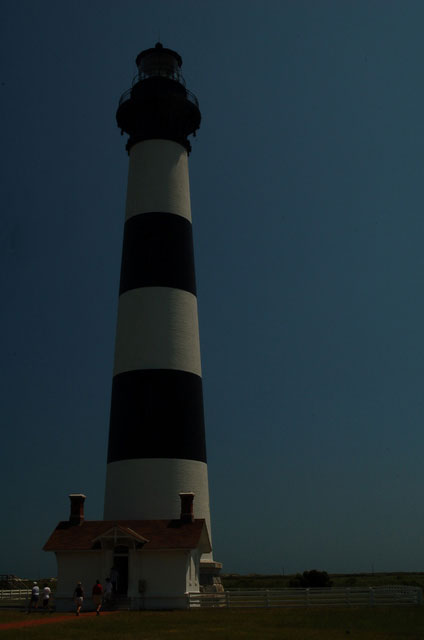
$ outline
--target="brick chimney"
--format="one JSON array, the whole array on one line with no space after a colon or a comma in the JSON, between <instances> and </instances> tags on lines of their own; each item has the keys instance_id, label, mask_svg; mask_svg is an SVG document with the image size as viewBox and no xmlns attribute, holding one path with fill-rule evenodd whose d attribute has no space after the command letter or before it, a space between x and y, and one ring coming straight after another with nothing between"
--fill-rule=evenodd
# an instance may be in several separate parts
<instances>
[{"instance_id":1,"label":"brick chimney","mask_svg":"<svg viewBox=\"0 0 424 640\"><path fill-rule=\"evenodd\" d=\"M183 523L190 523L194 521L193 502L195 494L192 492L180 492L179 494L181 502L181 508L180 521Z\"/></svg>"},{"instance_id":2,"label":"brick chimney","mask_svg":"<svg viewBox=\"0 0 424 640\"><path fill-rule=\"evenodd\" d=\"M71 507L69 521L73 524L77 525L81 524L84 520L84 503L86 496L83 494L70 494L69 496L71 503Z\"/></svg>"}]
</instances>

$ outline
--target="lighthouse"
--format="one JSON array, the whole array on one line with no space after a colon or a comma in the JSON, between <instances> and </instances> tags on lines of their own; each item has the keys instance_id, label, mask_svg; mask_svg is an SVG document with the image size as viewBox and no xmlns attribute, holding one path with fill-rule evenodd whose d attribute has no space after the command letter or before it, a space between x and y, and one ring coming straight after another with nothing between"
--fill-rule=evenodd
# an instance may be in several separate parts
<instances>
[{"instance_id":1,"label":"lighthouse","mask_svg":"<svg viewBox=\"0 0 424 640\"><path fill-rule=\"evenodd\" d=\"M182 61L179 54L159 44L141 52L136 59L138 72L130 89L121 96L116 116L119 129L128 135L129 170L126 203L110 417L104 516L102 521L87 520L84 512L85 494L72 493L69 520L60 521L44 546L44 550L56 553L58 567L57 610L70 610L73 606L71 595L76 583L93 584L95 579L112 580L115 606L133 609L148 608L155 609L186 608L191 606L190 594L222 590L219 574L221 564L213 560L205 438L201 367L188 166L189 136L195 134L200 125L201 115L196 97L186 89L181 71Z\"/></svg>"},{"instance_id":2,"label":"lighthouse","mask_svg":"<svg viewBox=\"0 0 424 640\"><path fill-rule=\"evenodd\" d=\"M205 519L210 538L211 533L198 320L189 183L188 156L192 148L188 137L197 133L201 119L197 98L187 90L181 71L182 60L179 54L159 44L141 52L136 59L138 72L131 88L121 96L116 116L118 127L129 136L126 147L129 157L129 164L111 403L104 515L104 520L123 519L147 520L178 517L180 512L180 493L194 493L195 517ZM210 553L201 559L211 561Z\"/></svg>"}]
</instances>

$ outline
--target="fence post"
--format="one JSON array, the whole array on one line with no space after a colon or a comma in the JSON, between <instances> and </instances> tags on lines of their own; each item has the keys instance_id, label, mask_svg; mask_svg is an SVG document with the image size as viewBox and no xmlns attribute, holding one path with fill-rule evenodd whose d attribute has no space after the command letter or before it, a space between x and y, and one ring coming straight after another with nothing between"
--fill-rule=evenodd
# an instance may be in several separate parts
<instances>
[{"instance_id":1,"label":"fence post","mask_svg":"<svg viewBox=\"0 0 424 640\"><path fill-rule=\"evenodd\" d=\"M270 606L269 603L269 595L268 590L266 590L265 597L266 607L268 608Z\"/></svg>"},{"instance_id":2,"label":"fence post","mask_svg":"<svg viewBox=\"0 0 424 640\"><path fill-rule=\"evenodd\" d=\"M309 607L310 601L310 590L311 589L307 588L305 590L305 603L306 607Z\"/></svg>"},{"instance_id":3,"label":"fence post","mask_svg":"<svg viewBox=\"0 0 424 640\"><path fill-rule=\"evenodd\" d=\"M226 590L225 595L226 606L228 609L230 605L229 604L229 592L227 591Z\"/></svg>"},{"instance_id":4,"label":"fence post","mask_svg":"<svg viewBox=\"0 0 424 640\"><path fill-rule=\"evenodd\" d=\"M375 602L374 595L374 591L372 587L369 587L369 604L370 606L374 606Z\"/></svg>"}]
</instances>

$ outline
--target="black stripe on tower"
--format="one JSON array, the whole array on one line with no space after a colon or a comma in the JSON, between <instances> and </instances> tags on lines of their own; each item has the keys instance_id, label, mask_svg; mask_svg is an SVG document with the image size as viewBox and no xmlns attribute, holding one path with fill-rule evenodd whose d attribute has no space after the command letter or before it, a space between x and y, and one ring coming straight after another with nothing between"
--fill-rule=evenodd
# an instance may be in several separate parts
<instances>
[{"instance_id":1,"label":"black stripe on tower","mask_svg":"<svg viewBox=\"0 0 424 640\"><path fill-rule=\"evenodd\" d=\"M116 375L113 380L109 435L108 463L126 459L157 458L190 459L206 462L206 452L202 384L201 377L191 372L169 369L149 369L124 372ZM158 286L182 289L196 295L192 226L190 221L179 215L160 212L151 212L136 215L128 219L125 224L121 271L120 294L139 288Z\"/></svg>"},{"instance_id":2,"label":"black stripe on tower","mask_svg":"<svg viewBox=\"0 0 424 640\"><path fill-rule=\"evenodd\" d=\"M140 214L130 218L125 222L121 271L120 294L132 289L149 286L158 286L178 288L196 294L196 290L192 228L191 222L179 215L169 213L153 212Z\"/></svg>"},{"instance_id":3,"label":"black stripe on tower","mask_svg":"<svg viewBox=\"0 0 424 640\"><path fill-rule=\"evenodd\" d=\"M126 459L155 458L189 459L206 462L206 451L203 406L202 381L200 377L189 372L158 369L160 370L138 370L115 375L113 382L108 454L108 463Z\"/></svg>"}]
</instances>

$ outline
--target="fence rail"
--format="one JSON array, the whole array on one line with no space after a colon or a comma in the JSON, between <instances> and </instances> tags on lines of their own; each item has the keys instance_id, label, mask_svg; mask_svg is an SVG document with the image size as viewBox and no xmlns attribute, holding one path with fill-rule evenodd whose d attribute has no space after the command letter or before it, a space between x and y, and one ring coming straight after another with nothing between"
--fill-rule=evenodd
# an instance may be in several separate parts
<instances>
[{"instance_id":1,"label":"fence rail","mask_svg":"<svg viewBox=\"0 0 424 640\"><path fill-rule=\"evenodd\" d=\"M0 589L0 600L24 600L28 599L31 595L31 589Z\"/></svg>"},{"instance_id":2,"label":"fence rail","mask_svg":"<svg viewBox=\"0 0 424 640\"><path fill-rule=\"evenodd\" d=\"M420 587L396 586L371 587L367 588L356 587L346 588L309 589L227 590L222 593L193 593L187 594L189 608L257 608L280 607L336 606L364 606L387 605L423 605L423 593ZM13 600L27 600L31 594L31 589L1 589L0 594L0 601Z\"/></svg>"},{"instance_id":3,"label":"fence rail","mask_svg":"<svg viewBox=\"0 0 424 640\"><path fill-rule=\"evenodd\" d=\"M222 593L202 593L198 594L192 593L188 594L190 608L211 608L292 607L325 606L364 606L387 605L423 605L423 596L422 589L418 587L400 586L395 586L369 587L296 589L228 590Z\"/></svg>"}]
</instances>

